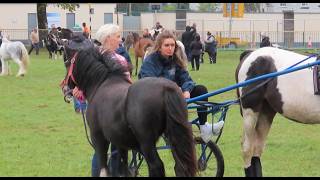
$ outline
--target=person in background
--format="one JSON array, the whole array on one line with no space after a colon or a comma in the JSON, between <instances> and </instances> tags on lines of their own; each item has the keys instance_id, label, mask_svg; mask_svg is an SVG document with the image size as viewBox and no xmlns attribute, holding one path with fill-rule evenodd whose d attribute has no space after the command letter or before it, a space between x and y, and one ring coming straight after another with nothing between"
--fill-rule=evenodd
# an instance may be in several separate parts
<instances>
[{"instance_id":1,"label":"person in background","mask_svg":"<svg viewBox=\"0 0 320 180\"><path fill-rule=\"evenodd\" d=\"M152 38L152 37L150 33L149 32L148 28L145 28L143 32L143 33L142 37L145 38L153 39Z\"/></svg>"},{"instance_id":2,"label":"person in background","mask_svg":"<svg viewBox=\"0 0 320 180\"><path fill-rule=\"evenodd\" d=\"M119 48L117 48L115 52L120 55L124 57L126 60L128 64L128 66L132 67L132 65L131 58L129 54L126 50L126 49L123 44L124 40L122 37L122 43L119 44ZM130 68L130 77L132 74L132 68Z\"/></svg>"},{"instance_id":3,"label":"person in background","mask_svg":"<svg viewBox=\"0 0 320 180\"><path fill-rule=\"evenodd\" d=\"M30 35L31 45L30 49L28 53L30 55L34 48L35 48L36 52L36 55L39 55L39 36L38 32L36 28L34 28L31 33Z\"/></svg>"},{"instance_id":4,"label":"person in background","mask_svg":"<svg viewBox=\"0 0 320 180\"><path fill-rule=\"evenodd\" d=\"M195 63L196 67L197 72L198 71L200 67L200 55L201 55L203 50L203 46L200 40L200 36L198 35L196 35L194 42L193 40L190 46L191 54L191 64L193 72L195 70L194 65Z\"/></svg>"},{"instance_id":5,"label":"person in background","mask_svg":"<svg viewBox=\"0 0 320 180\"><path fill-rule=\"evenodd\" d=\"M86 24L84 21L82 24L82 28L83 34L84 34L86 38L89 38L90 33L90 29Z\"/></svg>"},{"instance_id":6,"label":"person in background","mask_svg":"<svg viewBox=\"0 0 320 180\"><path fill-rule=\"evenodd\" d=\"M141 79L147 77L160 77L168 79L173 81L181 88L183 95L186 99L199 96L208 93L207 88L203 85L196 85L190 76L187 70L187 61L178 48L177 49L176 38L171 30L164 30L157 38L154 46L149 55L144 60L139 73L138 78ZM223 127L224 121L220 121L212 125L212 124L207 123L207 112L203 112L208 108L197 108L198 112L200 127L200 135L204 142L208 142L210 140L212 135L218 135L222 127ZM202 100L204 101L208 101L208 97Z\"/></svg>"},{"instance_id":7,"label":"person in background","mask_svg":"<svg viewBox=\"0 0 320 180\"><path fill-rule=\"evenodd\" d=\"M161 22L156 22L156 24L154 28L153 29L154 32L152 36L152 39L155 40L158 35L164 30L163 26L159 23Z\"/></svg>"},{"instance_id":8,"label":"person in background","mask_svg":"<svg viewBox=\"0 0 320 180\"><path fill-rule=\"evenodd\" d=\"M263 33L261 33L262 40L260 44L260 48L265 47L272 46L271 42L270 42L269 38L265 33L264 31Z\"/></svg>"},{"instance_id":9,"label":"person in background","mask_svg":"<svg viewBox=\"0 0 320 180\"><path fill-rule=\"evenodd\" d=\"M217 49L216 50L217 45L217 41L216 41L214 36L212 35L210 31L208 31L207 34L207 39L203 42L205 42L205 52L207 52L209 56L210 64L215 63L216 63Z\"/></svg>"},{"instance_id":10,"label":"person in background","mask_svg":"<svg viewBox=\"0 0 320 180\"><path fill-rule=\"evenodd\" d=\"M187 54L188 61L191 61L191 53L190 46L193 39L193 33L191 32L191 28L190 26L186 26L186 30L187 31L183 32L181 39L181 40L185 48L186 56Z\"/></svg>"}]
</instances>

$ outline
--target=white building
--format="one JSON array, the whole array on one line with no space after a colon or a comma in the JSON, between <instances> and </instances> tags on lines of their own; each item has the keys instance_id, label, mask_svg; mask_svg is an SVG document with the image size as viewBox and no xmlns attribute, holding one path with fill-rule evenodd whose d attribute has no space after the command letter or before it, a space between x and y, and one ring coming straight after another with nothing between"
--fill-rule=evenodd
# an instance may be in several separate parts
<instances>
[{"instance_id":1,"label":"white building","mask_svg":"<svg viewBox=\"0 0 320 180\"><path fill-rule=\"evenodd\" d=\"M320 13L320 3L261 3L261 12L270 13L287 11L290 10L295 12L293 13Z\"/></svg>"}]
</instances>

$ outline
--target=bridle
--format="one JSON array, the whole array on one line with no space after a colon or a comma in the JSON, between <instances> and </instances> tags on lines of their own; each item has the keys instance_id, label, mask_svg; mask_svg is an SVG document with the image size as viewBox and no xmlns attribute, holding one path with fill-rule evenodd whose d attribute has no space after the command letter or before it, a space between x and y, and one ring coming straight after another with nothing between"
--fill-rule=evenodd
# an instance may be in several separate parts
<instances>
[{"instance_id":1,"label":"bridle","mask_svg":"<svg viewBox=\"0 0 320 180\"><path fill-rule=\"evenodd\" d=\"M73 71L75 64L76 58L78 54L78 52L76 52L70 60L71 62L70 67L69 67L67 76L62 80L60 84L60 88L62 89L66 86L68 86L68 83L70 79L72 80L75 85L79 85L78 84L75 79L72 72L73 72ZM69 102L66 99L68 94L72 92L72 89L69 90L65 92L64 93L64 98L65 102Z\"/></svg>"}]
</instances>

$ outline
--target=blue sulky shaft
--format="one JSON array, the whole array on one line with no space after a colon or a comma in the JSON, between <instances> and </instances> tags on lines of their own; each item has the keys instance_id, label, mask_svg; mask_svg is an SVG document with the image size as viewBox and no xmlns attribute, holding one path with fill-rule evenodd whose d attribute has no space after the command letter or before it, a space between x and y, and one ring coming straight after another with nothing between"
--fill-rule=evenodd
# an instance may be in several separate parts
<instances>
[{"instance_id":1,"label":"blue sulky shaft","mask_svg":"<svg viewBox=\"0 0 320 180\"><path fill-rule=\"evenodd\" d=\"M215 91L204 94L196 97L192 98L186 100L188 104L196 101L200 101L204 99L204 98L208 98L212 96L220 94L234 89L248 85L257 81L266 79L271 78L285 74L286 74L303 69L311 67L316 65L320 65L320 61L314 61L316 62L309 63L307 64L294 67L291 67L281 71L265 74L239 83L223 88L219 89Z\"/></svg>"}]
</instances>

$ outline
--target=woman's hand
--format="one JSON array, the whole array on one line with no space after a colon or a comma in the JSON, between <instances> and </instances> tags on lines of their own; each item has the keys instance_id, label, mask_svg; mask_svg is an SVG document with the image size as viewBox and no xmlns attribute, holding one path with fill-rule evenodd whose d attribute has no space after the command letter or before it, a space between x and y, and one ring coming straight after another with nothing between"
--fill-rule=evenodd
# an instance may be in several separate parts
<instances>
[{"instance_id":1,"label":"woman's hand","mask_svg":"<svg viewBox=\"0 0 320 180\"><path fill-rule=\"evenodd\" d=\"M82 91L77 88L79 87L75 87L72 92L73 96L77 98L78 99L80 99L82 95Z\"/></svg>"},{"instance_id":2,"label":"woman's hand","mask_svg":"<svg viewBox=\"0 0 320 180\"><path fill-rule=\"evenodd\" d=\"M184 98L186 99L190 98L190 92L188 91L184 91L183 94Z\"/></svg>"}]
</instances>

